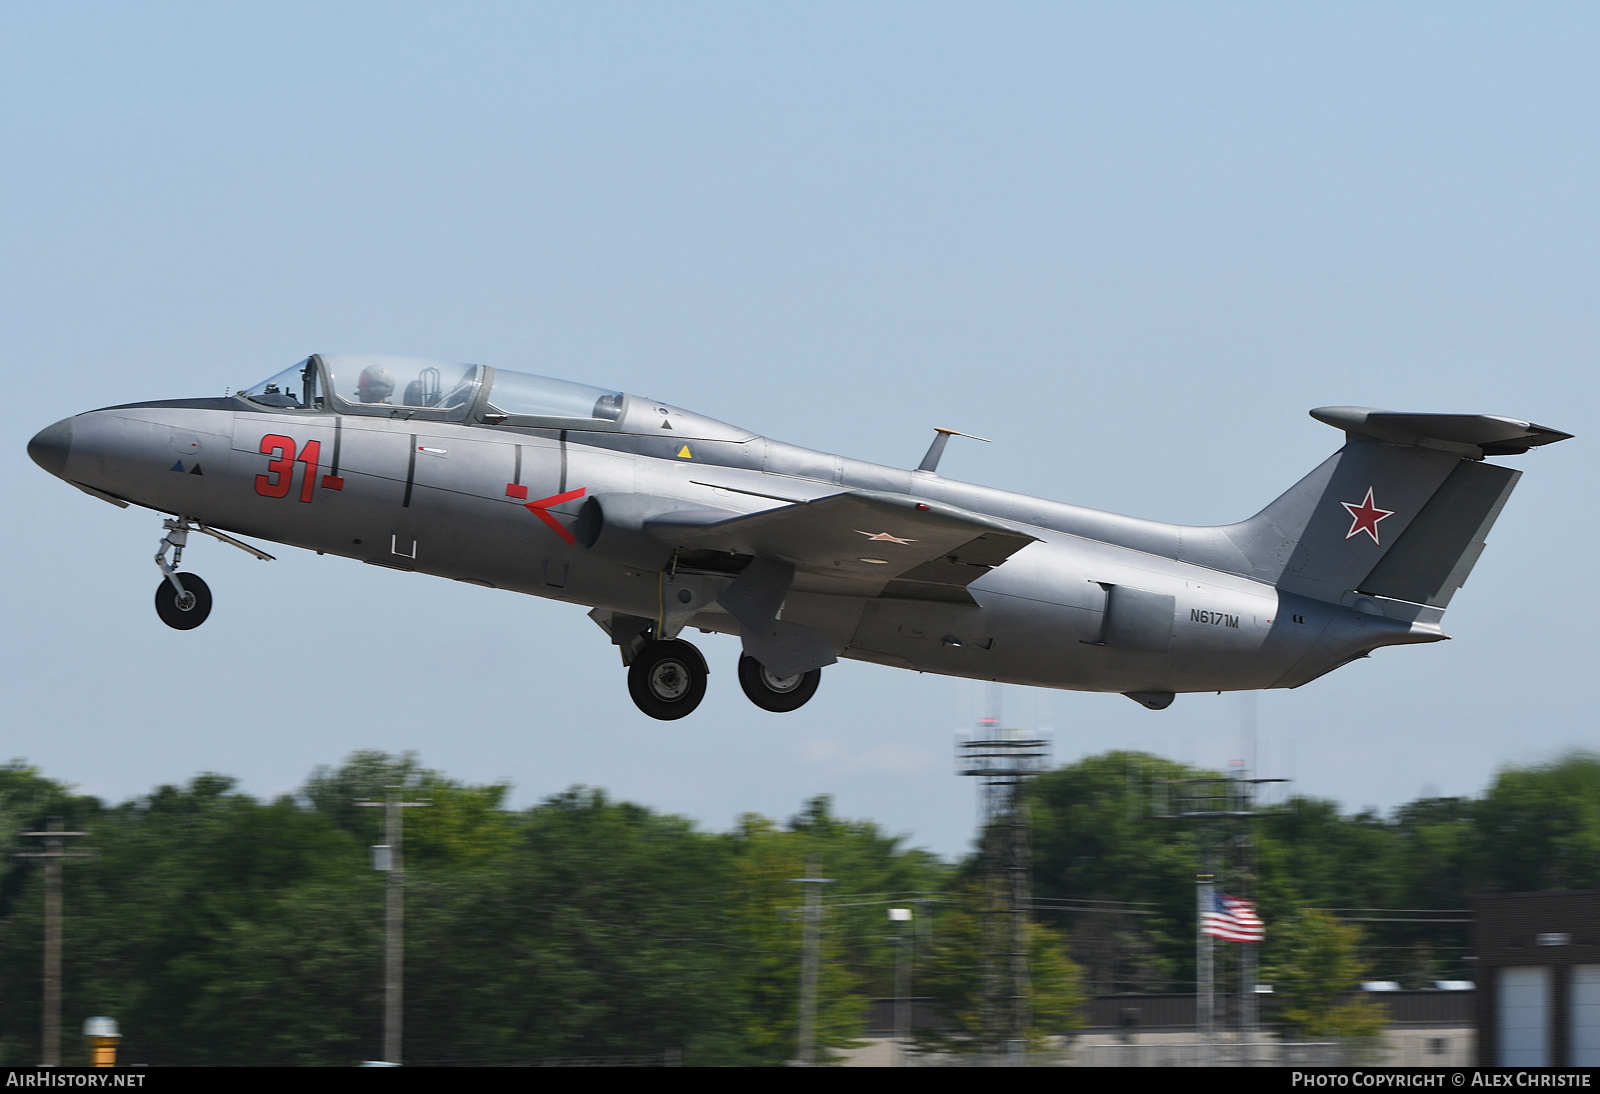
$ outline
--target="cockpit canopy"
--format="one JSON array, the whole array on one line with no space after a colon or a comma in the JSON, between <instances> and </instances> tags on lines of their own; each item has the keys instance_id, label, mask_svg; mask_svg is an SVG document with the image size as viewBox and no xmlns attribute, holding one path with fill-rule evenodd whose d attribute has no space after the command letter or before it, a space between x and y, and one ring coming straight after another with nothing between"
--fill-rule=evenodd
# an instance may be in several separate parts
<instances>
[{"instance_id":1,"label":"cockpit canopy","mask_svg":"<svg viewBox=\"0 0 1600 1094\"><path fill-rule=\"evenodd\" d=\"M442 363L423 359L387 356L323 355L319 357L326 371L334 409L342 412L387 415L423 412L422 417L457 420L465 416L477 396L485 371L481 366Z\"/></svg>"},{"instance_id":2,"label":"cockpit canopy","mask_svg":"<svg viewBox=\"0 0 1600 1094\"><path fill-rule=\"evenodd\" d=\"M625 397L622 393L576 383L497 369L484 412L485 421L493 421L497 418L542 418L585 419L614 422L622 417Z\"/></svg>"},{"instance_id":3,"label":"cockpit canopy","mask_svg":"<svg viewBox=\"0 0 1600 1094\"><path fill-rule=\"evenodd\" d=\"M635 433L672 429L678 436L745 441L755 436L751 433L669 405L603 388L513 371L403 357L363 355L318 355L301 361L265 381L238 393L240 398L263 407L462 422L470 417L480 424Z\"/></svg>"},{"instance_id":4,"label":"cockpit canopy","mask_svg":"<svg viewBox=\"0 0 1600 1094\"><path fill-rule=\"evenodd\" d=\"M323 409L324 402L320 387L319 371L312 358L306 358L269 379L237 393L240 397L262 406L287 409Z\"/></svg>"}]
</instances>

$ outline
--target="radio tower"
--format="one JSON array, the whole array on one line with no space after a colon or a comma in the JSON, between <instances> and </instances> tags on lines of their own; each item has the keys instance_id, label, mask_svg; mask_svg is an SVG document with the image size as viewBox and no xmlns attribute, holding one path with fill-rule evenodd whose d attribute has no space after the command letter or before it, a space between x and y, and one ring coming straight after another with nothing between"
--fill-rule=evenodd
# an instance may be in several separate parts
<instances>
[{"instance_id":1,"label":"radio tower","mask_svg":"<svg viewBox=\"0 0 1600 1094\"><path fill-rule=\"evenodd\" d=\"M1029 1021L1029 975L1026 926L1031 901L1029 824L1024 789L1025 780L1044 771L1048 758L1048 744L1043 739L1024 739L1018 731L1000 729L997 715L982 718L978 738L958 742L958 773L981 779L980 807L982 836L980 866L983 967L982 1031L985 1053L1022 1064Z\"/></svg>"},{"instance_id":2,"label":"radio tower","mask_svg":"<svg viewBox=\"0 0 1600 1094\"><path fill-rule=\"evenodd\" d=\"M1156 789L1165 792L1154 806L1158 818L1198 822L1197 845L1200 861L1196 877L1197 1042L1202 1046L1201 1064L1212 1064L1218 1036L1216 997L1216 941L1201 930L1200 920L1210 909L1219 883L1250 899L1256 896L1255 852L1249 822L1279 811L1258 802L1259 788L1287 780L1252 777L1242 760L1230 763L1229 775L1166 781ZM1238 1018L1240 1061L1248 1066L1258 1035L1256 988L1256 943L1240 943L1238 947Z\"/></svg>"}]
</instances>

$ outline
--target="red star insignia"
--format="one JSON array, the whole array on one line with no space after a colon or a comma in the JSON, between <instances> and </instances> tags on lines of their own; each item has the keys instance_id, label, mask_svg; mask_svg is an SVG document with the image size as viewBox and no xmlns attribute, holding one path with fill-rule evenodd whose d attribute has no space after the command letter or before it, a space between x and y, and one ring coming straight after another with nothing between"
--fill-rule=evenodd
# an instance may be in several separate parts
<instances>
[{"instance_id":1,"label":"red star insignia","mask_svg":"<svg viewBox=\"0 0 1600 1094\"><path fill-rule=\"evenodd\" d=\"M1344 538L1348 539L1362 532L1367 533L1375 544L1380 544L1377 526L1379 522L1394 514L1395 511L1383 510L1375 506L1373 498L1375 493L1370 485L1364 499L1359 505L1345 502L1340 503L1352 516L1352 525Z\"/></svg>"}]
</instances>

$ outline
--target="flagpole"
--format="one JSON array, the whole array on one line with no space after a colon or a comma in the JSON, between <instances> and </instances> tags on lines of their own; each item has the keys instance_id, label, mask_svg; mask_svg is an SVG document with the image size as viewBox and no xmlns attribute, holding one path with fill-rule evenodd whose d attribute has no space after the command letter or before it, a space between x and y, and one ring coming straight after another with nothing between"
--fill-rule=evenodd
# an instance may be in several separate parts
<instances>
[{"instance_id":1,"label":"flagpole","mask_svg":"<svg viewBox=\"0 0 1600 1094\"><path fill-rule=\"evenodd\" d=\"M1242 941L1238 943L1240 950L1240 1019L1241 1061L1244 1066L1254 1066L1253 1047L1256 1043L1257 1029L1257 1000L1255 991L1257 943Z\"/></svg>"},{"instance_id":2,"label":"flagpole","mask_svg":"<svg viewBox=\"0 0 1600 1094\"><path fill-rule=\"evenodd\" d=\"M1197 971L1198 975L1197 1012L1197 1033L1201 1048L1198 1062L1200 1066L1210 1066L1214 1037L1214 994L1213 945L1211 935L1205 931L1206 918L1214 906L1214 886L1212 873L1197 874Z\"/></svg>"}]
</instances>

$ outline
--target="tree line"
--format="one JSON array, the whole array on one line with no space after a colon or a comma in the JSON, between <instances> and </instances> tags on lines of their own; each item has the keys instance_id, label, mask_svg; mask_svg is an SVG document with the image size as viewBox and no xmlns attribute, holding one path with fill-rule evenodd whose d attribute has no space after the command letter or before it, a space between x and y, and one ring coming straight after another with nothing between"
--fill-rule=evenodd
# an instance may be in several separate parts
<instances>
[{"instance_id":1,"label":"tree line","mask_svg":"<svg viewBox=\"0 0 1600 1094\"><path fill-rule=\"evenodd\" d=\"M406 810L406 1059L411 1063L514 1064L573 1058L667 1055L689 1064L779 1064L795 1056L803 894L794 880L819 869L831 879L821 943L818 1044L834 1052L858 1042L871 1000L892 995L899 936L887 908L913 907L914 993L931 999L944 1030L923 1032L924 1048L968 1048L978 1025L980 927L972 859L946 863L865 821L841 819L821 796L783 822L751 814L725 833L579 787L520 812L506 808L507 785L466 786L407 757L360 752L336 769L318 768L297 795L261 801L210 774L116 805L79 795L19 761L0 769L0 1065L34 1064L39 1052L43 872L18 835L58 816L96 856L65 865L64 1062L81 1049L72 1033L87 1015L116 1016L123 1030L122 1061L158 1064L347 1064L381 1055L384 874L372 870L369 847L382 843L382 810L360 807L398 785L430 808ZM1330 1021L1354 978L1469 979L1466 924L1357 923L1352 908L1464 909L1476 893L1600 886L1600 758L1578 754L1546 766L1503 772L1483 798L1420 799L1392 813L1343 815L1333 802L1291 797L1280 813L1254 822L1251 885L1268 925L1262 965L1287 988L1285 1019L1307 1030ZM1030 787L1036 924L1032 936L1035 1039L1078 1027L1086 993L1193 991L1194 881L1201 831L1154 815L1151 787L1204 774L1142 753L1107 753L1044 774Z\"/></svg>"},{"instance_id":2,"label":"tree line","mask_svg":"<svg viewBox=\"0 0 1600 1094\"><path fill-rule=\"evenodd\" d=\"M1264 971L1283 966L1308 909L1321 909L1358 933L1352 967L1360 976L1420 988L1441 980L1476 980L1470 959L1471 925L1464 913L1477 895L1559 889L1600 889L1600 756L1578 752L1543 765L1502 770L1481 798L1432 797L1413 800L1385 816L1369 810L1346 816L1332 800L1293 796L1249 823L1249 851L1238 851L1241 824L1165 819L1158 815L1165 791L1182 780L1218 776L1145 754L1112 752L1042 775L1033 786L1034 891L1042 902L1120 901L1120 910L1039 912L1043 920L1071 930L1073 950L1091 993L1194 991L1195 877L1201 862L1201 841L1209 838L1221 863L1246 859L1242 895L1257 900L1267 930L1260 957ZM1239 882L1224 869L1218 880L1225 887Z\"/></svg>"},{"instance_id":3,"label":"tree line","mask_svg":"<svg viewBox=\"0 0 1600 1094\"><path fill-rule=\"evenodd\" d=\"M346 1064L380 1057L385 875L372 869L369 847L383 843L383 810L360 807L396 786L430 807L405 810L405 1057L415 1064L520 1064L567 1058L669 1056L688 1064L775 1064L795 1056L802 893L796 882L812 863L835 878L822 948L818 1043L826 1051L854 1044L871 998L891 993L895 950L886 908L943 892L953 868L866 823L840 819L820 797L784 824L749 814L729 833L706 833L685 820L580 787L520 812L504 808L508 786L465 786L406 757L362 752L336 770L318 769L297 795L261 802L213 774L115 806L76 795L19 762L0 767L0 825L10 852L24 849L15 835L58 815L96 855L65 866L64 1062L80 1051L71 1033L86 1015L116 1016L122 1029L121 1060L157 1064ZM38 1061L43 870L8 854L0 875L0 1065Z\"/></svg>"}]
</instances>

